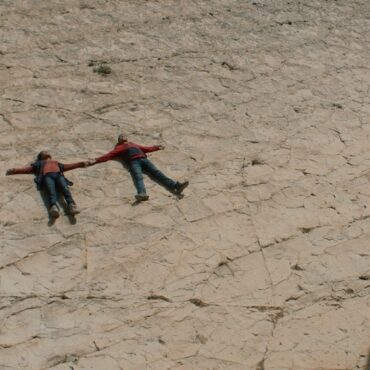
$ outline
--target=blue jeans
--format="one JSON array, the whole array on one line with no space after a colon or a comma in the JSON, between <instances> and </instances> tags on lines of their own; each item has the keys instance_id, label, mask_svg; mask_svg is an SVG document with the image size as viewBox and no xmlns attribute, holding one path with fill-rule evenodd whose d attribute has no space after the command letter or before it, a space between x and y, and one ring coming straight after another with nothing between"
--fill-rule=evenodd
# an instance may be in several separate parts
<instances>
[{"instance_id":1,"label":"blue jeans","mask_svg":"<svg viewBox=\"0 0 370 370\"><path fill-rule=\"evenodd\" d=\"M155 166L149 159L145 158L138 158L140 159L135 159L129 162L129 166L133 181L138 193L146 193L146 191L143 179L143 172L147 174L151 177L156 181L165 187L169 190L175 190L177 186L177 182L171 179L166 176L159 170Z\"/></svg>"},{"instance_id":2,"label":"blue jeans","mask_svg":"<svg viewBox=\"0 0 370 370\"><path fill-rule=\"evenodd\" d=\"M65 178L60 173L56 173L52 172L54 173L49 173L45 175L43 179L43 183L47 190L49 202L50 206L56 205L57 197L57 188L60 189L68 205L74 203L69 187Z\"/></svg>"}]
</instances>

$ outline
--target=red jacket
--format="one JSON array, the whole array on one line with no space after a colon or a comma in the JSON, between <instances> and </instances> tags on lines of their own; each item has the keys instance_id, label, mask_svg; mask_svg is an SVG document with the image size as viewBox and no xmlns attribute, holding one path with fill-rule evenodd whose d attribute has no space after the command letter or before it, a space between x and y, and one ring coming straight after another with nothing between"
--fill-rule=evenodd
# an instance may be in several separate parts
<instances>
[{"instance_id":1,"label":"red jacket","mask_svg":"<svg viewBox=\"0 0 370 370\"><path fill-rule=\"evenodd\" d=\"M147 158L145 153L157 151L161 149L158 145L152 146L143 146L130 142L126 142L121 144L117 144L113 150L109 152L102 156L95 159L97 163L108 161L114 159L118 157L122 158L123 160L130 161L136 159L143 158Z\"/></svg>"}]
</instances>

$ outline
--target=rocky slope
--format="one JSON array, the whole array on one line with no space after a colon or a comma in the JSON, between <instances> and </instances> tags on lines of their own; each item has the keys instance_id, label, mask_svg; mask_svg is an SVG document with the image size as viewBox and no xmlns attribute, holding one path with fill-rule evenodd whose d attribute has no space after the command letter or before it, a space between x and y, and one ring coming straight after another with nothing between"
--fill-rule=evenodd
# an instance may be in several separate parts
<instances>
[{"instance_id":1,"label":"rocky slope","mask_svg":"<svg viewBox=\"0 0 370 370\"><path fill-rule=\"evenodd\" d=\"M46 210L30 176L22 175L0 178L0 369L123 370L262 370L369 369L370 291L370 202L369 49L370 5L367 0L148 0L126 0L0 0L0 171L30 163L39 150L49 149L56 158L66 163L96 157L112 148L119 133L126 132L130 139L147 145L162 144L166 149L150 157L169 176L192 181L181 201L147 178L150 202L133 205L134 188L129 174L117 161L70 172L74 195L83 213L74 220L66 216L49 223Z\"/></svg>"}]
</instances>

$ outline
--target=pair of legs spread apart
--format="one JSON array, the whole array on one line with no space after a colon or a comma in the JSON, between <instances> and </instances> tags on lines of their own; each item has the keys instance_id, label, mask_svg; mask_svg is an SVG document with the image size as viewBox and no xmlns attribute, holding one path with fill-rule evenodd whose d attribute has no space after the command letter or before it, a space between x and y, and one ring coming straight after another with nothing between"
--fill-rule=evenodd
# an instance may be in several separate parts
<instances>
[{"instance_id":1,"label":"pair of legs spread apart","mask_svg":"<svg viewBox=\"0 0 370 370\"><path fill-rule=\"evenodd\" d=\"M139 201L144 201L149 199L149 197L146 193L143 176L143 172L147 173L151 177L170 191L177 195L181 195L182 191L189 185L188 181L180 182L175 181L171 179L162 173L149 159L145 158L141 158L133 160L129 163L130 170L137 193L135 197Z\"/></svg>"}]
</instances>

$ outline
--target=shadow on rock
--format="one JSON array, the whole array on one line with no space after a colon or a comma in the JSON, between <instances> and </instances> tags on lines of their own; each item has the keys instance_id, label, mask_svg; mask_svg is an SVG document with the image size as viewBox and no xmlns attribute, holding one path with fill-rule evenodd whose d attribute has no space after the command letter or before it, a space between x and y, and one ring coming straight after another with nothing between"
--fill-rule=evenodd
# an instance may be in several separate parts
<instances>
[{"instance_id":1,"label":"shadow on rock","mask_svg":"<svg viewBox=\"0 0 370 370\"><path fill-rule=\"evenodd\" d=\"M364 369L365 370L370 370L370 349L368 354L366 366Z\"/></svg>"},{"instance_id":2,"label":"shadow on rock","mask_svg":"<svg viewBox=\"0 0 370 370\"><path fill-rule=\"evenodd\" d=\"M141 202L142 203L141 201L137 200L135 200L132 204L131 202L131 206L136 207L134 206L138 206Z\"/></svg>"}]
</instances>

